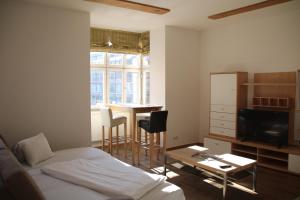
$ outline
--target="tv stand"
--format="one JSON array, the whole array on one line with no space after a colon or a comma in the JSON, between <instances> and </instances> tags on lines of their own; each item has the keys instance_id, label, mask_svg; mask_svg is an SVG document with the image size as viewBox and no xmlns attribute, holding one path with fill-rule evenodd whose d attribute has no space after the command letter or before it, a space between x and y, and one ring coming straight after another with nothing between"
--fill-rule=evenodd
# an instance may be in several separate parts
<instances>
[{"instance_id":1,"label":"tv stand","mask_svg":"<svg viewBox=\"0 0 300 200\"><path fill-rule=\"evenodd\" d=\"M281 148L277 148L277 146L267 144L259 142L247 141L243 141L231 138L227 138L214 135L209 135L206 139L212 140L216 142L220 141L229 143L231 147L231 153L237 155L257 160L257 165L272 169L277 170L284 172L288 172L300 175L300 147L294 146L282 146Z\"/></svg>"},{"instance_id":2,"label":"tv stand","mask_svg":"<svg viewBox=\"0 0 300 200\"><path fill-rule=\"evenodd\" d=\"M295 105L296 93L296 72L283 72L261 73L254 73L250 82L248 82L248 72L242 72L228 73L211 73L211 89L209 126L210 128L209 136L204 139L204 146L208 147L209 151L214 154L219 154L230 153L239 155L257 160L258 165L277 170L294 173L300 175L300 147L293 146L294 142ZM282 146L279 148L276 146L259 142L248 141L246 137L241 140L237 140L237 114L240 109L249 107L279 111L285 111L289 112L288 146ZM248 102L248 99L252 99L252 102Z\"/></svg>"}]
</instances>

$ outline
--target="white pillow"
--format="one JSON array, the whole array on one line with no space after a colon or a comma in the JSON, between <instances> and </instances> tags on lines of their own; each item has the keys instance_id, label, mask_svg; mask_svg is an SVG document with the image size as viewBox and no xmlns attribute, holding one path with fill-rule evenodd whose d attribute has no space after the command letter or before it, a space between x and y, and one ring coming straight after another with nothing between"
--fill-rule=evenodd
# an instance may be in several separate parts
<instances>
[{"instance_id":1,"label":"white pillow","mask_svg":"<svg viewBox=\"0 0 300 200\"><path fill-rule=\"evenodd\" d=\"M24 155L26 161L30 166L34 166L40 162L46 160L50 158L54 155L44 134L42 133L30 138L28 138L19 142L18 144Z\"/></svg>"}]
</instances>

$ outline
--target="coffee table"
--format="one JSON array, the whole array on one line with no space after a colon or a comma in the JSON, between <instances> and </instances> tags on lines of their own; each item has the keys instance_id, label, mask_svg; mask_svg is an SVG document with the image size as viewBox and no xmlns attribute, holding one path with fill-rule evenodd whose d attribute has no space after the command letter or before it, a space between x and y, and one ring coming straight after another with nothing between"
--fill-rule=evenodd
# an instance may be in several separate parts
<instances>
[{"instance_id":1,"label":"coffee table","mask_svg":"<svg viewBox=\"0 0 300 200\"><path fill-rule=\"evenodd\" d=\"M164 173L166 176L166 171L167 161L168 157L182 162L188 164L205 171L212 173L218 177L223 179L223 199L225 199L227 191L228 177L234 173L246 170L251 172L253 176L252 189L255 193L256 187L256 161L254 160L235 155L231 154L213 155L208 153L208 149L200 146L195 145L186 148L182 148L174 150L167 151L165 154ZM225 165L228 168L224 168Z\"/></svg>"}]
</instances>

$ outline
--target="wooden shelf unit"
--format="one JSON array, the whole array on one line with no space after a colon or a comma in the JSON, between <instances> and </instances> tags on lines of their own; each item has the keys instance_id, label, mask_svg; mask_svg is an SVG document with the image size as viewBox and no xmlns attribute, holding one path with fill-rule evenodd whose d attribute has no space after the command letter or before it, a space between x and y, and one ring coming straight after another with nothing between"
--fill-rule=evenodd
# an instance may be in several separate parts
<instances>
[{"instance_id":1,"label":"wooden shelf unit","mask_svg":"<svg viewBox=\"0 0 300 200\"><path fill-rule=\"evenodd\" d=\"M245 157L252 159L257 160L258 165L269 168L286 172L288 171L288 160L289 154L300 155L300 147L294 146L286 146L279 148L272 145L259 142L243 141L245 142L235 139L233 139L216 136L209 136L209 138L229 142L231 143L231 153L237 155Z\"/></svg>"},{"instance_id":2,"label":"wooden shelf unit","mask_svg":"<svg viewBox=\"0 0 300 200\"><path fill-rule=\"evenodd\" d=\"M254 73L254 78L253 83L246 83L241 85L254 86L253 91L253 101L250 106L254 108L266 109L275 110L283 110L289 112L289 129L288 142L290 145L294 144L294 127L295 111L296 89L296 85L297 76L296 72L274 72L272 73Z\"/></svg>"},{"instance_id":3,"label":"wooden shelf unit","mask_svg":"<svg viewBox=\"0 0 300 200\"><path fill-rule=\"evenodd\" d=\"M258 147L251 147L246 145L233 143L232 146L232 153L238 155L257 160L258 164L259 165L267 167L274 169L280 169L281 171L285 170L286 172L288 169L288 153L284 153L275 151L268 150Z\"/></svg>"},{"instance_id":4,"label":"wooden shelf unit","mask_svg":"<svg viewBox=\"0 0 300 200\"><path fill-rule=\"evenodd\" d=\"M289 109L290 105L290 100L287 96L286 98L280 97L253 97L252 100L253 104L250 106L257 108L274 108Z\"/></svg>"},{"instance_id":5,"label":"wooden shelf unit","mask_svg":"<svg viewBox=\"0 0 300 200\"><path fill-rule=\"evenodd\" d=\"M237 105L237 111L241 108L246 108L250 106L255 108L271 110L277 110L289 112L289 129L288 142L289 146L284 146L278 149L276 146L256 141L253 142L249 141L241 141L236 139L236 135L233 137L217 134L211 130L208 138L225 142L227 142L229 147L231 144L231 153L257 160L258 165L273 169L291 173L300 174L300 151L300 147L294 146L294 128L295 114L296 88L296 72L276 72L272 73L254 73L254 78L252 83L247 82L247 77L237 84L241 87L237 87L242 93L238 93L237 97L241 103ZM247 102L248 96L247 97L248 90L253 90L252 99L253 100L252 104ZM228 92L227 95L231 95ZM226 152L230 152L230 149Z\"/></svg>"}]
</instances>

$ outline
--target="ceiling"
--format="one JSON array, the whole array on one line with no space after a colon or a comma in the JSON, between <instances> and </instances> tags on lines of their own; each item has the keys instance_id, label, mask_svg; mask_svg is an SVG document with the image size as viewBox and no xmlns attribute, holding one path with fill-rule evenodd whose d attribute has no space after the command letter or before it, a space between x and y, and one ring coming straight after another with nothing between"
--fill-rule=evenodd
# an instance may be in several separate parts
<instances>
[{"instance_id":1,"label":"ceiling","mask_svg":"<svg viewBox=\"0 0 300 200\"><path fill-rule=\"evenodd\" d=\"M75 10L85 11L90 13L92 27L106 28L139 32L147 31L161 26L166 25L181 27L189 29L201 30L221 24L226 23L232 23L243 20L263 17L280 13L282 11L295 7L294 3L299 7L299 1L294 1L262 9L239 15L233 16L220 20L215 21L207 18L207 16L263 1L264 0L134 0L134 1L171 9L171 12L164 15L158 15L120 8L96 3L88 2L81 0L22 0L24 1Z\"/></svg>"}]
</instances>

